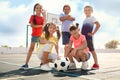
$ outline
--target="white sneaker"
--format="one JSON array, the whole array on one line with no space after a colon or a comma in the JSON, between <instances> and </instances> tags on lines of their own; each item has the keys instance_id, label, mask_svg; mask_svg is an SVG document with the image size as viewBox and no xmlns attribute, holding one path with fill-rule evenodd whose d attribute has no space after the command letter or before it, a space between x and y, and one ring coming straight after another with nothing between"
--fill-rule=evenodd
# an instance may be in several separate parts
<instances>
[{"instance_id":1,"label":"white sneaker","mask_svg":"<svg viewBox=\"0 0 120 80\"><path fill-rule=\"evenodd\" d=\"M76 64L74 63L70 63L68 69L76 69Z\"/></svg>"},{"instance_id":2,"label":"white sneaker","mask_svg":"<svg viewBox=\"0 0 120 80\"><path fill-rule=\"evenodd\" d=\"M88 67L88 62L86 61L84 62L82 62L82 64L81 69L86 70Z\"/></svg>"},{"instance_id":3,"label":"white sneaker","mask_svg":"<svg viewBox=\"0 0 120 80\"><path fill-rule=\"evenodd\" d=\"M51 68L50 68L48 64L43 64L42 66L41 64L41 69L47 71L49 71L53 69Z\"/></svg>"}]
</instances>

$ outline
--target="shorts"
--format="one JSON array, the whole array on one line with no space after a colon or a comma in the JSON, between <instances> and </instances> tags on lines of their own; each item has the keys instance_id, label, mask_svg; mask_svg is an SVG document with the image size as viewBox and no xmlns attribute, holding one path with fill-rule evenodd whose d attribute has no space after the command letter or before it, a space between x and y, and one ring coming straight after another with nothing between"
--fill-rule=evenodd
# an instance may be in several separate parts
<instances>
[{"instance_id":1,"label":"shorts","mask_svg":"<svg viewBox=\"0 0 120 80\"><path fill-rule=\"evenodd\" d=\"M88 57L86 61L88 61L89 60L91 55L89 54L91 53L88 53ZM82 60L81 58L79 62L82 62Z\"/></svg>"},{"instance_id":2,"label":"shorts","mask_svg":"<svg viewBox=\"0 0 120 80\"><path fill-rule=\"evenodd\" d=\"M43 59L43 55L44 51L47 52L49 52L48 55L48 59L56 60L57 58L57 53L50 53L50 48L50 44L45 44L40 50L38 53L38 57L41 61Z\"/></svg>"},{"instance_id":3,"label":"shorts","mask_svg":"<svg viewBox=\"0 0 120 80\"><path fill-rule=\"evenodd\" d=\"M94 47L93 42L92 40L87 40L87 45L90 51L94 51Z\"/></svg>"},{"instance_id":4,"label":"shorts","mask_svg":"<svg viewBox=\"0 0 120 80\"><path fill-rule=\"evenodd\" d=\"M70 39L71 34L68 32L62 32L62 41L63 45L68 44Z\"/></svg>"},{"instance_id":5,"label":"shorts","mask_svg":"<svg viewBox=\"0 0 120 80\"><path fill-rule=\"evenodd\" d=\"M31 38L31 42L39 42L39 40L40 36L32 36Z\"/></svg>"}]
</instances>

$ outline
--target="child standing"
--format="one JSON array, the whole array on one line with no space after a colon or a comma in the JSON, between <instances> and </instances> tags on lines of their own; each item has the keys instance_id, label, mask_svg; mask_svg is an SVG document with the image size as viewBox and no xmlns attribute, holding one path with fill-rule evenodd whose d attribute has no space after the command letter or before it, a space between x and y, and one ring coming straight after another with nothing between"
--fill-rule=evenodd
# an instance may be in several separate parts
<instances>
[{"instance_id":1,"label":"child standing","mask_svg":"<svg viewBox=\"0 0 120 80\"><path fill-rule=\"evenodd\" d=\"M46 20L46 12L42 9L42 5L41 5L38 3L34 5L34 7L33 11L34 11L32 16L30 18L29 22L32 28L32 32L31 36L32 34L31 41L31 42L29 50L27 54L26 60L25 64L20 68L23 69L27 69L28 67L28 63L34 49L35 45L39 40L40 35L41 37L43 26ZM42 17L41 15L42 13Z\"/></svg>"},{"instance_id":2,"label":"child standing","mask_svg":"<svg viewBox=\"0 0 120 80\"><path fill-rule=\"evenodd\" d=\"M93 11L93 8L90 6L85 6L84 8L84 12L86 16L86 18L83 23L82 30L83 31L81 31L83 35L85 35L87 41L88 47L90 51L92 54L94 61L94 65L93 63L92 69L99 69L99 66L96 52L95 51L93 43L93 37L98 30L100 26L99 22L92 16L91 15ZM95 27L96 26L94 30L93 29L95 23Z\"/></svg>"},{"instance_id":3,"label":"child standing","mask_svg":"<svg viewBox=\"0 0 120 80\"><path fill-rule=\"evenodd\" d=\"M59 18L62 23L62 29L61 27L62 35L62 41L63 45L67 45L69 42L70 36L71 36L69 32L69 28L72 23L73 25L73 20L74 22L75 18L68 14L71 12L71 9L69 5L64 5L63 8L63 12L65 13L61 13Z\"/></svg>"},{"instance_id":4,"label":"child standing","mask_svg":"<svg viewBox=\"0 0 120 80\"><path fill-rule=\"evenodd\" d=\"M43 31L44 31L40 38L40 45L38 49L39 53L38 51L38 57L41 61L41 65L40 65L42 70L47 70L48 71L52 69L49 67L49 62L53 62L56 58L57 60L58 54L57 56L58 52L58 41L60 38L60 32L57 27L54 23L47 23L45 26ZM55 47L57 54L51 53L52 51L53 46L55 46ZM57 39L54 35L54 33L57 32Z\"/></svg>"},{"instance_id":5,"label":"child standing","mask_svg":"<svg viewBox=\"0 0 120 80\"><path fill-rule=\"evenodd\" d=\"M68 45L66 45L65 50L66 53L64 54L69 58L70 62L68 70L69 69L76 69L76 65L73 59L73 56L78 62L82 62L82 64L81 68L85 70L88 68L88 64L87 61L90 57L90 55L89 50L87 46L87 42L85 36L79 33L79 28L76 26L72 26L71 25L70 30L71 35L70 40ZM72 48L72 44L74 44L74 48Z\"/></svg>"}]
</instances>

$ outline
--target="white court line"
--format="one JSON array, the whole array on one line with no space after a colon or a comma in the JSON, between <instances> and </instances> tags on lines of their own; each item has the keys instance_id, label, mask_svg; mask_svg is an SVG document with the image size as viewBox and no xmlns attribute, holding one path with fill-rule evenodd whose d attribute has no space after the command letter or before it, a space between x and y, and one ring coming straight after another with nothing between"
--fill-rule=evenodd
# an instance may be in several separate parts
<instances>
[{"instance_id":1,"label":"white court line","mask_svg":"<svg viewBox=\"0 0 120 80\"><path fill-rule=\"evenodd\" d=\"M15 77L3 79L0 79L1 80L11 80L15 79L26 78L30 76L21 76L19 77ZM20 64L17 64L4 61L0 61L0 63L11 64L9 65L21 66Z\"/></svg>"},{"instance_id":2,"label":"white court line","mask_svg":"<svg viewBox=\"0 0 120 80\"><path fill-rule=\"evenodd\" d=\"M31 77L29 76L21 76L17 77L14 77L10 78L0 79L1 80L9 80L20 79L20 80L24 79L28 77ZM37 75L36 74L36 76L37 76Z\"/></svg>"},{"instance_id":3,"label":"white court line","mask_svg":"<svg viewBox=\"0 0 120 80\"><path fill-rule=\"evenodd\" d=\"M3 79L0 79L1 80L10 80L15 79L26 78L30 76L21 76L19 77L15 77ZM91 77L88 77L88 75L86 76L79 76L82 78L90 80L102 80L100 79L95 78ZM21 66L20 64L10 63L11 62L0 61L0 63L11 64L9 65Z\"/></svg>"},{"instance_id":4,"label":"white court line","mask_svg":"<svg viewBox=\"0 0 120 80\"><path fill-rule=\"evenodd\" d=\"M87 75L85 76L79 76L82 78L89 80L104 80L102 79L101 79L90 77Z\"/></svg>"},{"instance_id":5,"label":"white court line","mask_svg":"<svg viewBox=\"0 0 120 80\"><path fill-rule=\"evenodd\" d=\"M11 64L9 65L21 66L20 64L17 64L4 61L0 61L0 63Z\"/></svg>"}]
</instances>

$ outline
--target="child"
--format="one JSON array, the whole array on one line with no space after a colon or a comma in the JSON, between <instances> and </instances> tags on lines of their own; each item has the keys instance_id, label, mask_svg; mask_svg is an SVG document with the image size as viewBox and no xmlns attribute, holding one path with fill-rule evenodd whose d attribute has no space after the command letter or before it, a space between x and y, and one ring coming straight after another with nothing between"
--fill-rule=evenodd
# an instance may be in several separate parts
<instances>
[{"instance_id":1,"label":"child","mask_svg":"<svg viewBox=\"0 0 120 80\"><path fill-rule=\"evenodd\" d=\"M26 60L25 64L20 68L23 69L27 69L28 67L28 63L34 49L35 45L39 40L39 36L40 37L42 33L42 29L46 19L46 13L42 8L42 6L38 3L34 5L34 7L33 11L34 11L32 16L30 18L29 22L32 28L32 32L31 36L32 34L31 41L31 42L29 50L27 54ZM41 15L42 13L42 17Z\"/></svg>"},{"instance_id":2,"label":"child","mask_svg":"<svg viewBox=\"0 0 120 80\"><path fill-rule=\"evenodd\" d=\"M85 36L79 33L79 30L77 26L72 26L71 25L70 30L71 35L69 43L65 48L66 52L65 55L69 58L70 62L69 68L67 69L75 69L76 67L75 63L73 59L73 57L79 62L83 61L82 62L82 64L81 68L85 70L88 68L88 64L87 61L90 57L89 49L88 49L86 40ZM72 44L74 44L74 48L72 48Z\"/></svg>"},{"instance_id":3,"label":"child","mask_svg":"<svg viewBox=\"0 0 120 80\"><path fill-rule=\"evenodd\" d=\"M58 41L60 38L60 32L57 27L54 23L47 23L44 28L44 31L40 38L40 45L38 49L39 53L38 52L38 56L41 61L41 65L40 65L42 70L47 70L48 71L52 69L49 67L49 62L53 62L56 58L57 60L57 55L53 53L51 53L52 51L53 46L55 46L56 51L58 54ZM53 35L56 31L57 33L57 38Z\"/></svg>"},{"instance_id":4,"label":"child","mask_svg":"<svg viewBox=\"0 0 120 80\"><path fill-rule=\"evenodd\" d=\"M93 39L92 39L95 34L98 30L100 26L99 22L92 16L91 15L92 11L93 13L93 8L90 6L85 6L84 8L84 12L86 16L86 19L84 20L81 33L84 35L85 35L87 41L88 47L90 51L92 54L94 61L94 66L93 64L92 69L99 69L99 63L98 65L97 55L95 51L93 43ZM94 23L95 25L96 26L94 30L93 29Z\"/></svg>"},{"instance_id":5,"label":"child","mask_svg":"<svg viewBox=\"0 0 120 80\"><path fill-rule=\"evenodd\" d=\"M69 5L64 5L63 10L64 13L61 13L59 18L62 23L62 29L61 27L62 31L61 29L62 33L62 41L63 45L67 45L69 43L69 39L71 35L70 36L69 29L70 25L74 23L72 22L76 19L70 15L69 14L71 11L71 9Z\"/></svg>"}]
</instances>

